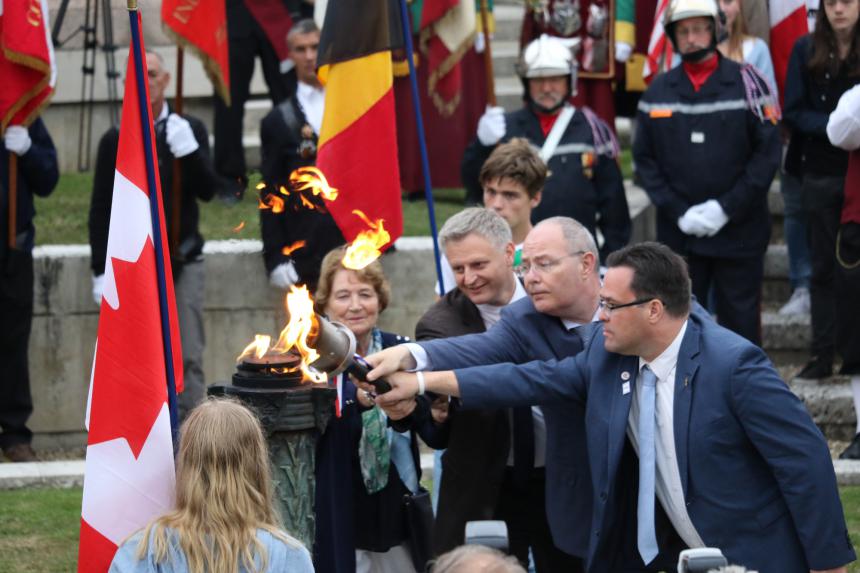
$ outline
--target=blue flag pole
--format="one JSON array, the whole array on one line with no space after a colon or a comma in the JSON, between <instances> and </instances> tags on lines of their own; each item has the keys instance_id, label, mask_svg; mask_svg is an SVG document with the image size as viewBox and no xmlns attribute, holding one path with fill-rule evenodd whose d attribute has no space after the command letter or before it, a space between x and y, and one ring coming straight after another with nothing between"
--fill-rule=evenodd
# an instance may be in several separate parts
<instances>
[{"instance_id":1,"label":"blue flag pole","mask_svg":"<svg viewBox=\"0 0 860 573\"><path fill-rule=\"evenodd\" d=\"M162 241L155 167L153 150L151 145L153 124L150 114L150 105L146 95L146 84L143 72L144 68L137 0L127 0L131 27L131 38L137 88L148 187L154 246L163 345L166 370L168 402L174 451L178 436L178 418L175 377L168 307L164 252Z\"/></svg>"},{"instance_id":2,"label":"blue flag pole","mask_svg":"<svg viewBox=\"0 0 860 573\"><path fill-rule=\"evenodd\" d=\"M409 73L413 104L415 113L424 182L424 189L428 210L430 227L432 236L436 270L441 295L445 293L445 288L443 279L434 204L431 181L428 154L422 116L421 112L416 73L414 63L411 20L405 0L400 0L400 7Z\"/></svg>"}]
</instances>

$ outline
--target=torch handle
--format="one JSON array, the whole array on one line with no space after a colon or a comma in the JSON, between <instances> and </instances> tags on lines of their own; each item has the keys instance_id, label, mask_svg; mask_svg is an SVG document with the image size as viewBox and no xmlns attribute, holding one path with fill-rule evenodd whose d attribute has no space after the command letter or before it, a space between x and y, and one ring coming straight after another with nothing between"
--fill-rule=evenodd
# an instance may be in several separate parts
<instances>
[{"instance_id":1,"label":"torch handle","mask_svg":"<svg viewBox=\"0 0 860 573\"><path fill-rule=\"evenodd\" d=\"M376 388L377 394L382 394L391 390L391 386L386 380L382 379L371 381L367 380L367 374L373 368L364 358L357 354L354 354L352 364L348 367L347 372L356 378L364 382L371 384Z\"/></svg>"}]
</instances>

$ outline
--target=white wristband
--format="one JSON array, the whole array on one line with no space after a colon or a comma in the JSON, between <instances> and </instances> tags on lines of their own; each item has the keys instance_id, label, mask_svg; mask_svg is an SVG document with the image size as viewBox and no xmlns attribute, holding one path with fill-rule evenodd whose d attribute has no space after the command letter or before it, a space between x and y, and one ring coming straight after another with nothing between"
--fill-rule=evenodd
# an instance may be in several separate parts
<instances>
[{"instance_id":1,"label":"white wristband","mask_svg":"<svg viewBox=\"0 0 860 573\"><path fill-rule=\"evenodd\" d=\"M425 384L424 373L421 371L416 371L415 373L417 378L418 388L417 395L424 395L425 391Z\"/></svg>"}]
</instances>

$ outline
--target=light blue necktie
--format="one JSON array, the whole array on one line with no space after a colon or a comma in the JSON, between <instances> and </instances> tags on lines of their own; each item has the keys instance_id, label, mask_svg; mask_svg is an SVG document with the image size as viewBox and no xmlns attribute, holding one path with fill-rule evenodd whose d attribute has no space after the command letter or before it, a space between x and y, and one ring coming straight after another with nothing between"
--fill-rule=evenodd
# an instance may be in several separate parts
<instances>
[{"instance_id":1,"label":"light blue necktie","mask_svg":"<svg viewBox=\"0 0 860 573\"><path fill-rule=\"evenodd\" d=\"M654 515L655 493L655 460L656 456L655 431L656 376L647 365L641 371L641 389L639 407L638 436L639 456L639 486L637 512L638 516L637 537L638 549L644 563L648 564L658 555L658 547L656 537Z\"/></svg>"}]
</instances>

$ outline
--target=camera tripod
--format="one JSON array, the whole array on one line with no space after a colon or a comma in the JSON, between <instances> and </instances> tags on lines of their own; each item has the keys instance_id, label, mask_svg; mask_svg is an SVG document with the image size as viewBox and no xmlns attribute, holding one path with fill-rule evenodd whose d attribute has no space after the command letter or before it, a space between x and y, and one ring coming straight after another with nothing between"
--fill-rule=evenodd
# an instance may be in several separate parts
<instances>
[{"instance_id":1,"label":"camera tripod","mask_svg":"<svg viewBox=\"0 0 860 573\"><path fill-rule=\"evenodd\" d=\"M117 48L114 41L112 17L110 0L85 0L85 9L84 23L63 39L59 39L68 6L70 0L61 0L52 31L52 39L55 47L61 47L79 34L83 32L83 61L81 69L83 77L81 85L81 106L78 136L78 150L77 167L80 172L90 170L90 154L95 94L94 88L97 52L100 48L104 55L106 68L108 111L112 127L118 123L118 109L117 111L119 73L116 69L115 52ZM98 25L100 21L102 26L102 42L99 41ZM101 20L98 17L101 8Z\"/></svg>"}]
</instances>

